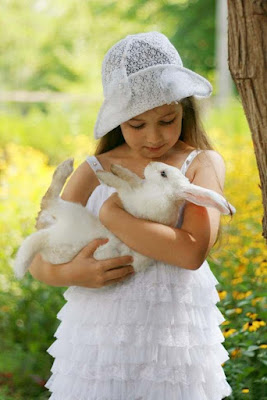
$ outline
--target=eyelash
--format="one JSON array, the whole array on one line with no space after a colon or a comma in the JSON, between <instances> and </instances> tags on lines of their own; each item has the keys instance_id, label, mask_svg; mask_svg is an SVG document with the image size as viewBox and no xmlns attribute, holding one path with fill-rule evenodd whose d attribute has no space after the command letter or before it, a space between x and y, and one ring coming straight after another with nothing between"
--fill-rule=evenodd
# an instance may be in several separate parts
<instances>
[{"instance_id":1,"label":"eyelash","mask_svg":"<svg viewBox=\"0 0 267 400\"><path fill-rule=\"evenodd\" d=\"M161 121L163 125L170 125L175 121L176 117L172 120L167 122ZM135 129L139 130L137 129L142 129L144 126L144 124L139 126L138 127L129 125L131 126L131 128Z\"/></svg>"}]
</instances>

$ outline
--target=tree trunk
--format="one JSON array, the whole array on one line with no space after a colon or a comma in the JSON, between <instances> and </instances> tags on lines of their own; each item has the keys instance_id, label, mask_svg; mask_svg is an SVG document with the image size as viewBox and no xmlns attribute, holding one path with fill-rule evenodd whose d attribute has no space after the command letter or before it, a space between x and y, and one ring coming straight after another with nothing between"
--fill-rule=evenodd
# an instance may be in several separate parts
<instances>
[{"instance_id":1,"label":"tree trunk","mask_svg":"<svg viewBox=\"0 0 267 400\"><path fill-rule=\"evenodd\" d=\"M264 211L263 221L262 219L263 231L262 235L267 241L267 145L266 141L267 129L267 109L266 105L267 81L266 71L267 57L267 0L228 0L228 43L229 57L228 61L231 74L239 92L251 132L260 179Z\"/></svg>"}]
</instances>

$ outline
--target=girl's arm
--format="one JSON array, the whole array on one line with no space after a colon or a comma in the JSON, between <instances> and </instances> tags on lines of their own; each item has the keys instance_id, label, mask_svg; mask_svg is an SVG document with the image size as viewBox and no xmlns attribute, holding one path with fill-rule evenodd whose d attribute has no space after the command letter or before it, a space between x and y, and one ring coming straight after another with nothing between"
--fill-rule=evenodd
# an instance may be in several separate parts
<instances>
[{"instance_id":1,"label":"girl's arm","mask_svg":"<svg viewBox=\"0 0 267 400\"><path fill-rule=\"evenodd\" d=\"M220 221L220 213L217 209L203 207L187 202L185 206L183 223L181 228L174 228L161 224L137 218L131 215L124 210L117 194L113 194L104 204L101 209L99 215L101 222L121 240L131 248L138 252L147 256L166 263L188 269L194 270L199 268L206 258L216 239ZM192 183L216 191L221 194L223 188L225 176L225 165L221 156L216 151L208 151L208 162L206 157L201 160L199 156L199 165L195 173Z\"/></svg>"}]
</instances>

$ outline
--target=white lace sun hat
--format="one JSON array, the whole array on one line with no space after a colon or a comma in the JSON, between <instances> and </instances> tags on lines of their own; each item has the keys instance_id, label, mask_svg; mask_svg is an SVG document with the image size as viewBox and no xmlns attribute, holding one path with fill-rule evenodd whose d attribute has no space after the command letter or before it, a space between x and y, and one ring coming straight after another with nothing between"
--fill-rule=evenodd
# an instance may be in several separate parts
<instances>
[{"instance_id":1,"label":"white lace sun hat","mask_svg":"<svg viewBox=\"0 0 267 400\"><path fill-rule=\"evenodd\" d=\"M158 32L149 32L130 35L116 43L105 55L102 66L102 80L104 96L104 101L100 109L94 129L94 135L96 139L100 138L110 131L126 121L153 108L174 102L178 103L182 99L191 96L198 98L209 97L212 91L210 82L198 74L184 67L178 52L165 35Z\"/></svg>"}]
</instances>

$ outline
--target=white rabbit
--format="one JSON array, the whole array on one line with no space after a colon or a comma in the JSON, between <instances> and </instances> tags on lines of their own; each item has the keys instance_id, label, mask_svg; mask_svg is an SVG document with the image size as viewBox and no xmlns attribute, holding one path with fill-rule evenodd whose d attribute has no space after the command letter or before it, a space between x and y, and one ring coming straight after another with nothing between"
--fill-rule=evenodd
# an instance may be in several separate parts
<instances>
[{"instance_id":1,"label":"white rabbit","mask_svg":"<svg viewBox=\"0 0 267 400\"><path fill-rule=\"evenodd\" d=\"M22 278L37 253L41 253L43 259L53 264L59 264L71 261L78 252L91 241L97 238L108 238L109 242L98 247L94 253L94 258L98 260L116 257L124 255L131 255L135 258L132 264L137 273L151 264L151 259L132 250L122 242L113 234L105 228L101 222L80 204L62 200L59 196L66 180L73 170L73 159L68 159L59 165L54 173L51 185L42 200L41 207L36 226L39 230L25 239L17 253L14 265L14 271L17 278ZM118 165L111 165L111 172L99 170L96 174L100 182L116 188L125 210L136 217L153 221L175 227L178 221L179 209L185 200L201 206L217 208L223 214L234 214L237 210L216 192L190 183L178 168L159 162L150 162L144 170L145 179L140 178L129 170Z\"/></svg>"}]
</instances>

